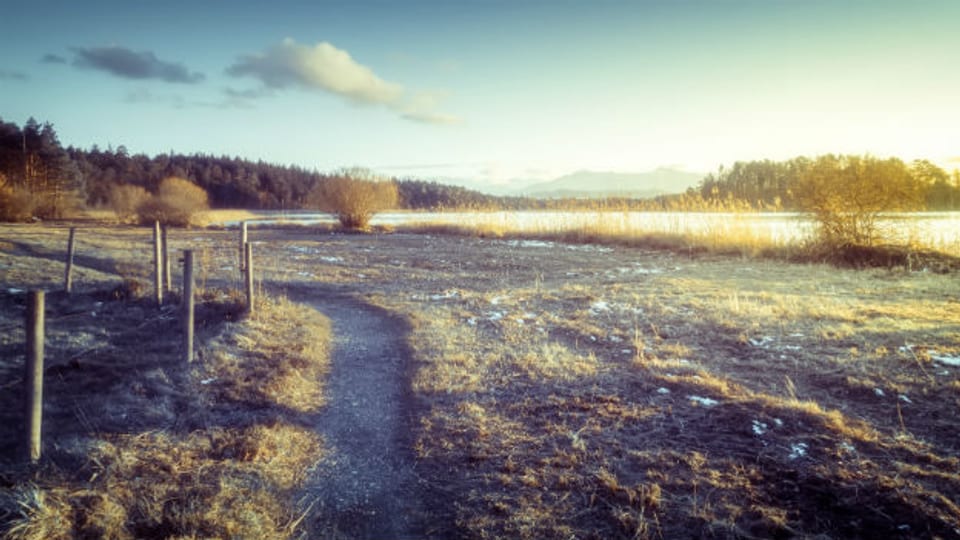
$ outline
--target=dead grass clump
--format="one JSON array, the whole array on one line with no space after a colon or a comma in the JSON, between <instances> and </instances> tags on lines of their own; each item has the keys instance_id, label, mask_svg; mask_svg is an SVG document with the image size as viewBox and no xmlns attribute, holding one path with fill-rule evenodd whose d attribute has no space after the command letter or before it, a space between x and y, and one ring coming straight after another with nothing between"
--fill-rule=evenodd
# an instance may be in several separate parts
<instances>
[{"instance_id":1,"label":"dead grass clump","mask_svg":"<svg viewBox=\"0 0 960 540\"><path fill-rule=\"evenodd\" d=\"M93 359L80 356L75 366L52 366L68 379L84 375L96 378L103 410L97 416L86 410L92 386L74 389L77 405L72 438L55 437L54 462L80 464L71 468L43 467L30 483L16 483L8 492L15 502L0 504L0 516L10 538L221 538L278 539L294 537L306 509L294 501L323 449L319 435L309 428L301 415L316 410L323 401L322 382L328 363L329 322L313 310L285 300L270 300L260 303L258 319L235 323L221 323L230 309L204 305L198 311L199 327L214 324L197 334L209 340L205 348L232 346L232 356L221 350L206 355L189 368L154 363L159 357L168 360L171 350L154 351L166 338L163 332L154 333L129 312L142 307L134 305L118 312L106 302L97 303L98 323L110 328L114 346L135 343L141 353L133 364L141 375L129 381L120 376L129 370L103 370ZM113 335L117 312L136 319L135 329ZM62 409L53 391L49 409ZM62 422L60 416L51 413L47 421ZM290 345L291 338L306 345ZM163 310L156 316L166 321ZM51 339L52 351L59 340Z\"/></svg>"},{"instance_id":2,"label":"dead grass clump","mask_svg":"<svg viewBox=\"0 0 960 540\"><path fill-rule=\"evenodd\" d=\"M327 358L331 336L330 322L316 311L306 309L284 298L269 298L261 300L256 316L241 323L226 324L224 331L206 347L206 361L194 379L205 382L220 400L270 404L303 413L317 411L324 403L320 382L329 369Z\"/></svg>"}]
</instances>

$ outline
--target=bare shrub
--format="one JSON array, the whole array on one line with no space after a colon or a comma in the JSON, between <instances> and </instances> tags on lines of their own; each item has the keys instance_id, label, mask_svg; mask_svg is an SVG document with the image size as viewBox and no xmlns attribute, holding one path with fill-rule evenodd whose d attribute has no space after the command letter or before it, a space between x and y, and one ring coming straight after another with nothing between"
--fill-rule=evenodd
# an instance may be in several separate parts
<instances>
[{"instance_id":1,"label":"bare shrub","mask_svg":"<svg viewBox=\"0 0 960 540\"><path fill-rule=\"evenodd\" d=\"M370 221L375 213L395 207L398 201L398 190L395 182L381 178L364 169L349 169L322 181L311 190L307 197L308 203L323 211L333 213L344 228L363 230L368 228Z\"/></svg>"},{"instance_id":2,"label":"bare shrub","mask_svg":"<svg viewBox=\"0 0 960 540\"><path fill-rule=\"evenodd\" d=\"M208 195L204 189L183 178L171 177L161 181L157 194L142 202L137 208L137 215L141 223L151 223L159 220L162 224L177 226L189 226L198 212L209 209Z\"/></svg>"},{"instance_id":3,"label":"bare shrub","mask_svg":"<svg viewBox=\"0 0 960 540\"><path fill-rule=\"evenodd\" d=\"M124 185L117 185L112 188L109 194L109 203L111 208L121 222L127 222L136 221L138 217L138 208L152 197L150 193L144 188L140 186L126 184Z\"/></svg>"},{"instance_id":4,"label":"bare shrub","mask_svg":"<svg viewBox=\"0 0 960 540\"><path fill-rule=\"evenodd\" d=\"M799 207L812 214L818 225L819 241L830 248L849 246L872 246L884 240L886 236L879 226L879 219L884 212L907 211L917 210L923 207L925 191L923 184L914 179L905 164L897 159L880 159L869 156L838 156L828 155L819 157L801 174L793 191Z\"/></svg>"},{"instance_id":5,"label":"bare shrub","mask_svg":"<svg viewBox=\"0 0 960 540\"><path fill-rule=\"evenodd\" d=\"M34 205L33 199L27 190L6 185L0 184L0 221L21 222L30 220L33 215Z\"/></svg>"}]
</instances>

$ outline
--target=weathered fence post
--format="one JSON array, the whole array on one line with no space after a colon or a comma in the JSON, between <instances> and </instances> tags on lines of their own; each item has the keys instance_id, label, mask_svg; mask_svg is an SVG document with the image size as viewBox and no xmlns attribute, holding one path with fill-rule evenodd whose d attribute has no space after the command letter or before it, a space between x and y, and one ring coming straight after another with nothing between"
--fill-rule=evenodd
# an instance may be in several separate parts
<instances>
[{"instance_id":1,"label":"weathered fence post","mask_svg":"<svg viewBox=\"0 0 960 540\"><path fill-rule=\"evenodd\" d=\"M75 236L76 228L71 226L69 233L68 245L66 259L66 264L64 280L64 289L67 294L72 293L72 272L75 247Z\"/></svg>"},{"instance_id":2,"label":"weathered fence post","mask_svg":"<svg viewBox=\"0 0 960 540\"><path fill-rule=\"evenodd\" d=\"M169 255L168 240L168 229L167 225L162 225L161 233L164 278L165 282L165 290L169 293L172 289L171 262Z\"/></svg>"},{"instance_id":3,"label":"weathered fence post","mask_svg":"<svg viewBox=\"0 0 960 540\"><path fill-rule=\"evenodd\" d=\"M43 401L44 327L45 319L44 315L45 303L44 291L29 291L26 318L26 344L27 352L25 366L25 399L24 404L26 429L25 434L25 457L34 463L40 459L41 453L41 433Z\"/></svg>"},{"instance_id":4,"label":"weathered fence post","mask_svg":"<svg viewBox=\"0 0 960 540\"><path fill-rule=\"evenodd\" d=\"M184 335L183 345L185 362L189 363L193 361L194 337L195 308L194 289L193 260L193 250L184 250L184 264L183 277L184 283L183 304Z\"/></svg>"},{"instance_id":5,"label":"weathered fence post","mask_svg":"<svg viewBox=\"0 0 960 540\"><path fill-rule=\"evenodd\" d=\"M253 268L252 243L248 242L244 244L245 262L245 279L247 302L247 308L249 313L253 313L255 304L254 299L254 285Z\"/></svg>"},{"instance_id":6,"label":"weathered fence post","mask_svg":"<svg viewBox=\"0 0 960 540\"><path fill-rule=\"evenodd\" d=\"M248 225L246 221L242 221L240 227L239 252L239 264L241 272L245 271L245 266L246 256L245 251L248 240Z\"/></svg>"},{"instance_id":7,"label":"weathered fence post","mask_svg":"<svg viewBox=\"0 0 960 540\"><path fill-rule=\"evenodd\" d=\"M159 221L155 221L153 234L154 246L154 270L155 300L158 306L162 305L163 301L162 270L161 226Z\"/></svg>"}]
</instances>

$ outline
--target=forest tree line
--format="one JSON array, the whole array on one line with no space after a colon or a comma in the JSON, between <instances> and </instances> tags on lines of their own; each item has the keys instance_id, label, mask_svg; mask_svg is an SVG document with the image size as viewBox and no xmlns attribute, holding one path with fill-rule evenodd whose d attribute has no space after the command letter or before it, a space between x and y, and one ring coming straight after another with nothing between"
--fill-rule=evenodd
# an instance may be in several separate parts
<instances>
[{"instance_id":1,"label":"forest tree line","mask_svg":"<svg viewBox=\"0 0 960 540\"><path fill-rule=\"evenodd\" d=\"M319 185L337 176L295 166L285 166L227 156L167 154L153 156L130 154L126 147L81 149L62 146L52 124L30 119L22 126L0 120L0 205L43 218L57 218L70 209L80 207L107 207L119 186L137 186L157 194L164 179L175 177L189 180L206 191L213 208L278 209L311 208L308 195ZM801 210L798 189L812 170L824 171L824 163L850 164L851 156L822 156L818 158L800 157L783 162L768 161L741 162L707 175L698 186L678 195L666 195L651 199L610 198L602 199L546 199L494 196L463 188L415 179L396 178L399 208L417 210L621 209L626 210ZM915 161L909 165L897 159L883 159L866 157L856 159L856 167L864 167L882 183L888 177L906 181L922 193L922 207L931 210L960 210L960 172L949 173L927 161Z\"/></svg>"},{"instance_id":2,"label":"forest tree line","mask_svg":"<svg viewBox=\"0 0 960 540\"><path fill-rule=\"evenodd\" d=\"M727 168L721 167L717 173L708 174L691 194L706 200L722 201L730 199L747 203L754 208L764 210L805 210L799 196L799 188L812 173L826 164L836 164L856 162L855 166L872 175L872 181L864 181L864 187L874 189L886 183L903 181L913 185L922 196L922 209L933 211L960 210L960 171L956 170L951 174L927 160L917 160L908 164L897 158L884 159L872 157L824 155L817 158L799 157L790 160L777 162L772 160L737 162ZM833 166L834 174L838 174L838 166Z\"/></svg>"}]
</instances>

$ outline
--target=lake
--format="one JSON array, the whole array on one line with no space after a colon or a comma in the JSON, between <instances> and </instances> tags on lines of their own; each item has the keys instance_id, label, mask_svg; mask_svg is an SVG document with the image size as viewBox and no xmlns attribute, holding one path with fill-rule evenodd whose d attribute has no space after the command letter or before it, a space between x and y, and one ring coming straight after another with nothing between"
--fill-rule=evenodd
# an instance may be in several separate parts
<instances>
[{"instance_id":1,"label":"lake","mask_svg":"<svg viewBox=\"0 0 960 540\"><path fill-rule=\"evenodd\" d=\"M491 212L469 211L465 212L389 212L378 214L372 220L372 225L393 226L416 225L449 225L475 228L501 234L512 233L546 234L577 230L603 235L675 234L718 239L743 240L772 245L784 245L805 241L815 232L815 223L802 214L786 213L713 213L680 212L586 211L495 211ZM896 242L909 242L953 253L960 253L960 212L889 213L877 224ZM257 212L264 217L249 221L250 225L287 223L312 224L337 222L330 214L307 212ZM223 222L228 226L236 226L238 222Z\"/></svg>"}]
</instances>

